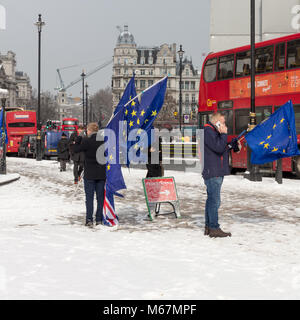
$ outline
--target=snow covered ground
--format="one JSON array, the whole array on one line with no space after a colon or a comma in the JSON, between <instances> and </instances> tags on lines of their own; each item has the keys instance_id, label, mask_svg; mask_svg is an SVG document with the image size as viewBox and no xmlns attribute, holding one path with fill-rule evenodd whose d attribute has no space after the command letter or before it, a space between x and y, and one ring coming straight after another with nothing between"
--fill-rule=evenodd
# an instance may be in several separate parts
<instances>
[{"instance_id":1,"label":"snow covered ground","mask_svg":"<svg viewBox=\"0 0 300 320\"><path fill-rule=\"evenodd\" d=\"M56 160L37 162L31 159L7 158L8 172L21 174L21 179L11 184L0 187L0 298L5 299L300 299L300 180L284 180L284 185L278 185L272 178L264 178L262 183L249 182L240 176L226 176L222 192L222 206L220 212L221 227L234 233L230 239L211 239L203 235L203 212L205 200L205 187L200 174L191 172L166 171L165 176L175 176L181 206L182 219L176 219L172 216L159 217L152 222L148 221L141 179L145 176L145 171L137 169L123 169L128 189L123 192L126 198L115 200L120 219L120 226L116 231L109 228L90 229L83 226L85 213L83 188L81 184L76 192L72 177L72 166L65 172L59 172Z\"/></svg>"}]
</instances>

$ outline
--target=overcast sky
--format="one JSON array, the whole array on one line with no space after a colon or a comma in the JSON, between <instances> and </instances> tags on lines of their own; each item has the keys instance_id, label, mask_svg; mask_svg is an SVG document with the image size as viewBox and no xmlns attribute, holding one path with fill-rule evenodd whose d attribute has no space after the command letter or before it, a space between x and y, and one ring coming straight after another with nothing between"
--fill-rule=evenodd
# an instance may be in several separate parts
<instances>
[{"instance_id":1,"label":"overcast sky","mask_svg":"<svg viewBox=\"0 0 300 320\"><path fill-rule=\"evenodd\" d=\"M34 24L37 20L39 12L46 23L42 33L42 90L48 90L54 93L54 89L58 84L56 69L75 64L86 63L79 67L63 70L62 75L66 85L80 76L83 68L88 72L104 62L112 58L113 52L119 32L115 26L128 24L129 30L133 35L138 46L158 46L164 43L173 43L182 44L187 55L192 57L195 66L199 69L203 60L202 53L207 53L209 46L209 32L210 0L204 0L107 0L0 0L0 4L6 8L6 30L0 30L0 52L5 55L8 50L15 51L17 60L17 70L23 71L30 75L33 88L37 88L37 30ZM111 85L112 64L89 78L90 92L94 93L99 89ZM81 86L78 84L68 90L73 96L80 95Z\"/></svg>"}]
</instances>

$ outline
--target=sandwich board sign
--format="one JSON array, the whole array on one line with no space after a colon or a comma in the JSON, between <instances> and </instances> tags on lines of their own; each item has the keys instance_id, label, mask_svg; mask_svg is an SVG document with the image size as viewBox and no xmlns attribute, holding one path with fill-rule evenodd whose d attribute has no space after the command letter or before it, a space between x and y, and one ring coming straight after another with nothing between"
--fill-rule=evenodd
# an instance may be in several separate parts
<instances>
[{"instance_id":1,"label":"sandwich board sign","mask_svg":"<svg viewBox=\"0 0 300 320\"><path fill-rule=\"evenodd\" d=\"M179 201L175 182L174 177L158 177L154 178L143 178L143 184L146 201L150 219L152 222L153 218L151 208L155 207L155 214L158 215L160 210L161 203L168 203L172 206L173 210L172 212L162 213L165 214L175 214L176 218L181 218L179 206Z\"/></svg>"}]
</instances>

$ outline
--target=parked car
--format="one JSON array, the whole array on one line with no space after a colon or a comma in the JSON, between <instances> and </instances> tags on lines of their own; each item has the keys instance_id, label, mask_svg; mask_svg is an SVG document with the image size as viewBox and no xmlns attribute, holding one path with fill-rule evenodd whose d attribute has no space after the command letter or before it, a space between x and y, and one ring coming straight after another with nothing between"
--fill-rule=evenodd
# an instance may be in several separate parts
<instances>
[{"instance_id":1,"label":"parked car","mask_svg":"<svg viewBox=\"0 0 300 320\"><path fill-rule=\"evenodd\" d=\"M35 158L36 152L36 135L24 135L20 143L18 151L18 156L27 158L30 154L33 158Z\"/></svg>"}]
</instances>

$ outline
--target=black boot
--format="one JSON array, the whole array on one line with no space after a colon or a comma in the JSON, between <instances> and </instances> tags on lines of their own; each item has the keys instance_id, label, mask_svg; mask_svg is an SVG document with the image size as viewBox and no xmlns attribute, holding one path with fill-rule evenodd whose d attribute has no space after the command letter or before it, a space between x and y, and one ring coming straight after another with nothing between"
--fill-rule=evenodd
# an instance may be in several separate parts
<instances>
[{"instance_id":1,"label":"black boot","mask_svg":"<svg viewBox=\"0 0 300 320\"><path fill-rule=\"evenodd\" d=\"M223 237L221 238L226 237L231 237L231 233L227 233L221 230L221 228L217 228L219 229L209 229L209 236L212 238Z\"/></svg>"}]
</instances>

